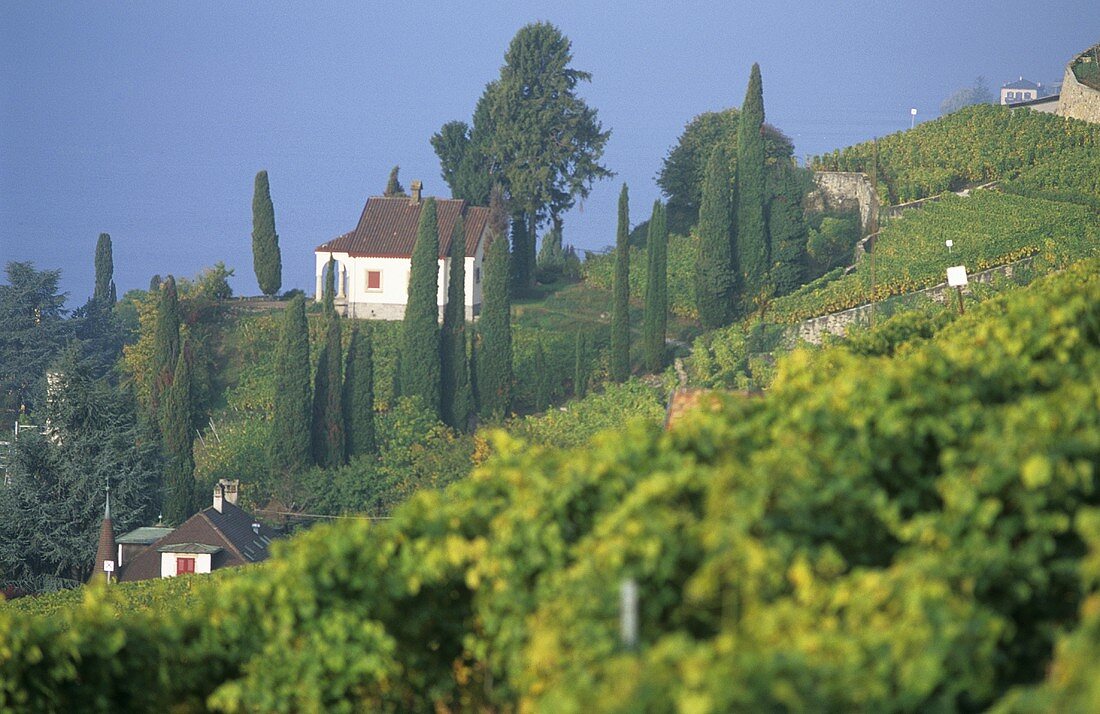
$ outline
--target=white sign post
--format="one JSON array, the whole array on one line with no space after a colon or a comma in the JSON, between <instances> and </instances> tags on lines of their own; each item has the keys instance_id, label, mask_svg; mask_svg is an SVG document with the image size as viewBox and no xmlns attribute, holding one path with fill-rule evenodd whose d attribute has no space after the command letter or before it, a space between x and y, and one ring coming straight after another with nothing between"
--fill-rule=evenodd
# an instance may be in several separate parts
<instances>
[{"instance_id":1,"label":"white sign post","mask_svg":"<svg viewBox=\"0 0 1100 714\"><path fill-rule=\"evenodd\" d=\"M106 574L106 578L109 583L113 573L115 569L115 562L111 560L104 560L103 563L103 569Z\"/></svg>"},{"instance_id":2,"label":"white sign post","mask_svg":"<svg viewBox=\"0 0 1100 714\"><path fill-rule=\"evenodd\" d=\"M949 239L948 238L945 242L946 247L948 247L950 253L953 246L953 240Z\"/></svg>"},{"instance_id":3,"label":"white sign post","mask_svg":"<svg viewBox=\"0 0 1100 714\"><path fill-rule=\"evenodd\" d=\"M965 310L963 300L963 289L968 283L968 279L965 266L960 265L947 268L947 280L949 287L954 287L957 289L959 301L959 310L960 314L965 314Z\"/></svg>"}]
</instances>

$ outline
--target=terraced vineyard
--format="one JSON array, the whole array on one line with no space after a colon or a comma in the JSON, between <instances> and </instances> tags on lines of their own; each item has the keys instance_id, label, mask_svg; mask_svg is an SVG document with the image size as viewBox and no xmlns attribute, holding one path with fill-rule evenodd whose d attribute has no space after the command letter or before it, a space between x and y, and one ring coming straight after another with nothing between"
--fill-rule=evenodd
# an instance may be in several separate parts
<instances>
[{"instance_id":1,"label":"terraced vineyard","mask_svg":"<svg viewBox=\"0 0 1100 714\"><path fill-rule=\"evenodd\" d=\"M1036 255L1042 269L1055 269L1100 251L1100 215L1084 206L982 190L967 198L950 196L919 211L911 211L885 227L877 240L873 296L876 301L943 283L947 266L964 264L971 273ZM871 260L863 259L854 272L827 283L810 286L774 301L768 319L787 324L871 302L872 296ZM944 244L949 238L954 244L950 254Z\"/></svg>"},{"instance_id":2,"label":"terraced vineyard","mask_svg":"<svg viewBox=\"0 0 1100 714\"><path fill-rule=\"evenodd\" d=\"M1024 170L1055 156L1063 158L1067 152L1079 150L1100 152L1100 125L1031 111L1014 111L999 105L974 105L937 120L925 123L912 130L889 135L878 140L880 182L885 185L890 203L897 204L972 185L1013 178ZM859 171L869 172L873 159L873 143L866 142L811 159L811 167L820 170Z\"/></svg>"}]
</instances>

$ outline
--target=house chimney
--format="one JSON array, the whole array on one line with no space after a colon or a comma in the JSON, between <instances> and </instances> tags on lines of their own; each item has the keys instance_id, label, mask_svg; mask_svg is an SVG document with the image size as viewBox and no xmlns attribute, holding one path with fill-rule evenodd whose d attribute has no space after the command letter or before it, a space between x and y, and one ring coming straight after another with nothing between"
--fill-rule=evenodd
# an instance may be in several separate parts
<instances>
[{"instance_id":1,"label":"house chimney","mask_svg":"<svg viewBox=\"0 0 1100 714\"><path fill-rule=\"evenodd\" d=\"M214 486L213 508L220 513L223 512L224 494L224 490L225 488L222 482L220 482Z\"/></svg>"},{"instance_id":2,"label":"house chimney","mask_svg":"<svg viewBox=\"0 0 1100 714\"><path fill-rule=\"evenodd\" d=\"M222 491L224 495L224 500L229 503L234 505L238 505L239 479L230 480L226 479L219 479L219 485L223 487Z\"/></svg>"},{"instance_id":3,"label":"house chimney","mask_svg":"<svg viewBox=\"0 0 1100 714\"><path fill-rule=\"evenodd\" d=\"M413 180L410 184L410 190L411 194L410 201L410 205L416 205L420 203L421 199L422 182L419 180Z\"/></svg>"}]
</instances>

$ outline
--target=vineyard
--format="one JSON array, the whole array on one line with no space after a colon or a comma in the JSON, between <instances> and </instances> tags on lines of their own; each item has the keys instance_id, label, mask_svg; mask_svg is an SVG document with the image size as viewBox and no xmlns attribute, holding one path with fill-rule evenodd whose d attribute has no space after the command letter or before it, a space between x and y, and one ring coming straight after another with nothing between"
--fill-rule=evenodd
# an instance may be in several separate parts
<instances>
[{"instance_id":1,"label":"vineyard","mask_svg":"<svg viewBox=\"0 0 1100 714\"><path fill-rule=\"evenodd\" d=\"M1002 185L1003 190L1020 195L1081 204L1100 212L1100 149L1078 149L1044 161L1025 171L1018 178Z\"/></svg>"},{"instance_id":2,"label":"vineyard","mask_svg":"<svg viewBox=\"0 0 1100 714\"><path fill-rule=\"evenodd\" d=\"M697 315L694 293L694 275L697 250L695 240L690 236L674 235L668 237L668 264L667 268L669 305L670 312L682 318L695 319ZM602 255L591 254L583 263L584 277L585 282L611 292L614 269L614 253ZM630 271L629 278L631 300L643 302L646 279L646 254L644 249L631 248L630 253Z\"/></svg>"},{"instance_id":3,"label":"vineyard","mask_svg":"<svg viewBox=\"0 0 1100 714\"><path fill-rule=\"evenodd\" d=\"M924 123L912 130L893 134L878 140L880 186L884 185L889 202L897 204L995 180L1013 178L1022 171L1049 158L1080 150L1086 154L1100 152L1100 125L1033 111L1013 111L1004 106L983 104L967 107L937 120ZM811 159L811 167L818 170L871 172L874 153L873 143L866 142Z\"/></svg>"},{"instance_id":4,"label":"vineyard","mask_svg":"<svg viewBox=\"0 0 1100 714\"><path fill-rule=\"evenodd\" d=\"M875 244L873 299L877 301L943 283L947 266L964 264L970 273L1035 255L1042 269L1054 269L1100 252L1100 216L1083 206L991 191L979 191L966 198L949 196L918 211L910 211L884 227ZM780 323L791 323L867 303L872 301L872 261L864 257L852 273L818 285L810 285L772 302L768 318ZM944 242L953 241L950 253Z\"/></svg>"},{"instance_id":5,"label":"vineyard","mask_svg":"<svg viewBox=\"0 0 1100 714\"><path fill-rule=\"evenodd\" d=\"M494 456L446 491L418 493L382 525L353 522L315 528L277 549L272 562L218 579L192 578L132 587L89 588L79 607L0 608L0 709L18 711L629 711L917 711L921 710L1086 711L1097 701L1100 608L1100 262L1092 260L987 302L950 322L891 323L855 346L796 352L781 360L766 398L725 397L666 432L647 422L616 428L573 450L528 445L500 433L493 437ZM619 638L620 582L633 578L639 591L639 642L626 648Z\"/></svg>"}]
</instances>

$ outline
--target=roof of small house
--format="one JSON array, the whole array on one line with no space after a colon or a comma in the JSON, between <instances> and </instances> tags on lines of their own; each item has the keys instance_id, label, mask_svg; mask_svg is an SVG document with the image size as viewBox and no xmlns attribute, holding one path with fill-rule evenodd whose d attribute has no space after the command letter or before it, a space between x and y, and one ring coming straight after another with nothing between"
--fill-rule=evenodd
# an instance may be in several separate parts
<instances>
[{"instance_id":1,"label":"roof of small house","mask_svg":"<svg viewBox=\"0 0 1100 714\"><path fill-rule=\"evenodd\" d=\"M317 247L315 252L345 252L354 257L377 257L410 258L415 243L421 211L428 198L416 201L407 197L370 197L367 202L355 229ZM465 200L436 198L440 258L446 257L450 250L450 240L455 221L460 214L465 217L466 256L474 256L488 219L488 208L467 205Z\"/></svg>"},{"instance_id":2,"label":"roof of small house","mask_svg":"<svg viewBox=\"0 0 1100 714\"><path fill-rule=\"evenodd\" d=\"M128 544L148 545L171 533L173 529L169 527L163 527L154 526L150 527L140 527L115 539L117 544Z\"/></svg>"},{"instance_id":3,"label":"roof of small house","mask_svg":"<svg viewBox=\"0 0 1100 714\"><path fill-rule=\"evenodd\" d=\"M1003 89L1015 90L1034 89L1038 89L1039 85L1021 77L1019 79L1010 83L1003 85Z\"/></svg>"},{"instance_id":4,"label":"roof of small house","mask_svg":"<svg viewBox=\"0 0 1100 714\"><path fill-rule=\"evenodd\" d=\"M128 563L124 563L119 581L134 581L161 577L161 552L212 552L211 568L216 569L261 561L269 557L268 544L278 535L266 525L257 525L252 515L224 499L220 512L212 506L204 509L138 554ZM184 549L198 547L217 548L217 551Z\"/></svg>"}]
</instances>

